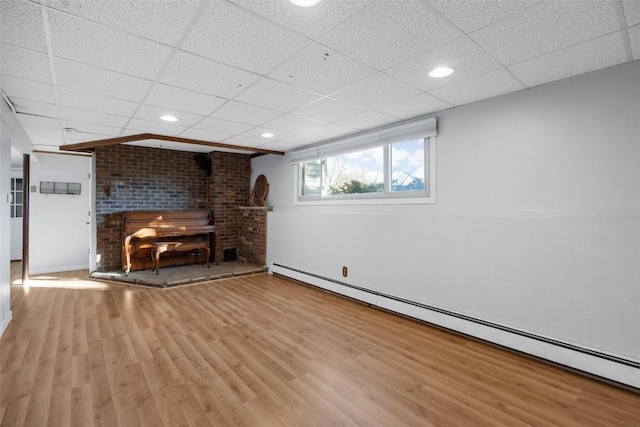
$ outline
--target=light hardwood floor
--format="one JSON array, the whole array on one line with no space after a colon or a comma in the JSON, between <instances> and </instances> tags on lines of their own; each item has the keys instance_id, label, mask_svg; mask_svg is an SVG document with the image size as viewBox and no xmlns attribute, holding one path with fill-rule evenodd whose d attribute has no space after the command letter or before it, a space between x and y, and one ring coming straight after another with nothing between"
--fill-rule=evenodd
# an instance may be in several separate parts
<instances>
[{"instance_id":1,"label":"light hardwood floor","mask_svg":"<svg viewBox=\"0 0 640 427\"><path fill-rule=\"evenodd\" d=\"M640 426L640 395L604 384L467 338L384 312L278 277L260 274L171 289L152 289L78 280L79 272L34 279L30 286L12 286L13 321L0 341L0 418L2 426L183 426L329 426L340 425L379 426L469 426L474 425L537 426Z\"/></svg>"}]
</instances>

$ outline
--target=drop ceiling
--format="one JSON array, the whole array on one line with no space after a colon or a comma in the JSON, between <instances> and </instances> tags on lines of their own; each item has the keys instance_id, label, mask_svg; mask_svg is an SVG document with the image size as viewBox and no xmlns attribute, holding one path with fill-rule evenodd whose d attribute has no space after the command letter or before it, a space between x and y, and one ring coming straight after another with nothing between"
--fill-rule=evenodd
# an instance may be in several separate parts
<instances>
[{"instance_id":1,"label":"drop ceiling","mask_svg":"<svg viewBox=\"0 0 640 427\"><path fill-rule=\"evenodd\" d=\"M62 145L148 133L241 146L248 152L263 150L284 151L562 79L626 62L640 59L640 1L634 0L323 0L314 7L300 8L285 0L140 1L2 0L0 6L1 24L1 89L11 102L35 150L55 151ZM151 139L133 144L196 151L212 151L212 146L200 147ZM443 64L456 69L453 75L438 80L427 76L428 70ZM173 114L179 121L169 124L158 119L162 114ZM260 137L265 131L275 135L268 139Z\"/></svg>"}]
</instances>

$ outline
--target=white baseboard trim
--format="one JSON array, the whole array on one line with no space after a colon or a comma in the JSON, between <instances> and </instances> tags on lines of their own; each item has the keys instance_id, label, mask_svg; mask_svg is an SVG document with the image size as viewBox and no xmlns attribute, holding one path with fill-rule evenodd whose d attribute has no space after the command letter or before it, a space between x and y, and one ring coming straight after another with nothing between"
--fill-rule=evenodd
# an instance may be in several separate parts
<instances>
[{"instance_id":1,"label":"white baseboard trim","mask_svg":"<svg viewBox=\"0 0 640 427\"><path fill-rule=\"evenodd\" d=\"M0 337L2 337L2 336L8 327L12 319L12 312L10 309L7 316L5 319L4 318L0 324Z\"/></svg>"},{"instance_id":2,"label":"white baseboard trim","mask_svg":"<svg viewBox=\"0 0 640 427\"><path fill-rule=\"evenodd\" d=\"M355 286L276 263L272 263L269 272L278 274L342 295L385 309L452 330L553 362L609 380L640 389L640 362L601 352L569 343L504 326L491 323L428 306Z\"/></svg>"}]
</instances>

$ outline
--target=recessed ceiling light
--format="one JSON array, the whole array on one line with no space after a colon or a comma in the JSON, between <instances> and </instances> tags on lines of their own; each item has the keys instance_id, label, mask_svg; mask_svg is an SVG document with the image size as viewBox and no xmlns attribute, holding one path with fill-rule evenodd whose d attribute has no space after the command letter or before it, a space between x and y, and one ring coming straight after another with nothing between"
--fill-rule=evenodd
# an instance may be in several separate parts
<instances>
[{"instance_id":1,"label":"recessed ceiling light","mask_svg":"<svg viewBox=\"0 0 640 427\"><path fill-rule=\"evenodd\" d=\"M289 0L291 3L297 6L304 7L309 7L319 3L320 0Z\"/></svg>"},{"instance_id":2,"label":"recessed ceiling light","mask_svg":"<svg viewBox=\"0 0 640 427\"><path fill-rule=\"evenodd\" d=\"M451 75L454 71L452 68L448 67L439 67L432 70L428 73L429 76L433 78L440 78L445 77Z\"/></svg>"},{"instance_id":3,"label":"recessed ceiling light","mask_svg":"<svg viewBox=\"0 0 640 427\"><path fill-rule=\"evenodd\" d=\"M261 136L264 138L273 138L274 136L274 134L269 132L266 132L261 134Z\"/></svg>"},{"instance_id":4,"label":"recessed ceiling light","mask_svg":"<svg viewBox=\"0 0 640 427\"><path fill-rule=\"evenodd\" d=\"M161 120L169 122L174 122L179 120L175 117L171 115L164 115L160 117Z\"/></svg>"}]
</instances>

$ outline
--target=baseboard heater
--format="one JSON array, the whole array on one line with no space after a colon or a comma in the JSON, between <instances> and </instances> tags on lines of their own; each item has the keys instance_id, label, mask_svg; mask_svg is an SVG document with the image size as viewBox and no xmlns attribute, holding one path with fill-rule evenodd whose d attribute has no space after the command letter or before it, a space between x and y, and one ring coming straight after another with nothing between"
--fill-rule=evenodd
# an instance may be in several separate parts
<instances>
[{"instance_id":1,"label":"baseboard heater","mask_svg":"<svg viewBox=\"0 0 640 427\"><path fill-rule=\"evenodd\" d=\"M569 343L513 328L503 325L444 309L355 285L345 282L277 263L272 263L272 272L303 281L311 285L325 289L321 286L306 281L298 277L293 277L286 272L297 273L293 276L301 275L327 282L343 287L422 309L431 312L461 320L540 342L616 364L621 367L631 368L639 370L635 372L635 382L631 375L627 378L612 377L601 372L596 372L583 366L579 367L552 358L539 355L527 350L499 342L498 344L553 361L561 364L597 375L623 384L630 385L635 388L640 388L640 367L640 362L601 352ZM470 335L478 336L472 333L462 331L424 319L418 318L420 320L432 323ZM397 310L392 310L411 317L417 317ZM494 342L493 340L480 336L479 338ZM383 305L372 304L386 309ZM334 292L341 293L339 289Z\"/></svg>"}]
</instances>

